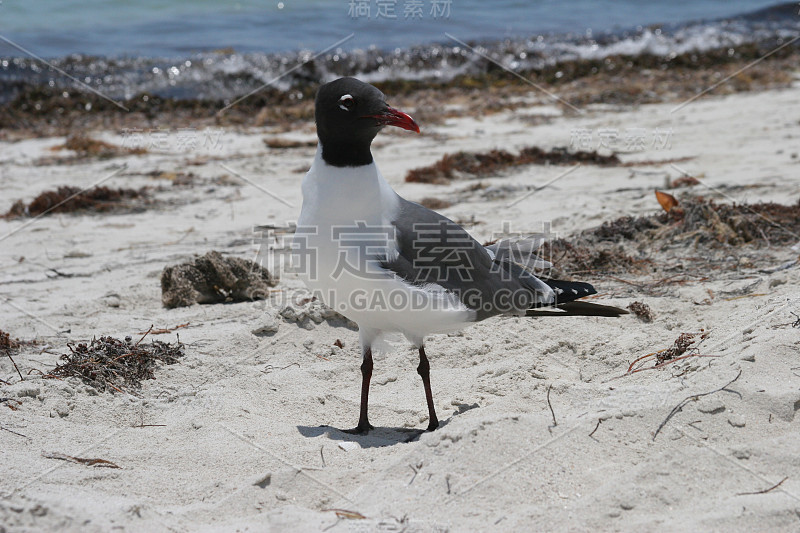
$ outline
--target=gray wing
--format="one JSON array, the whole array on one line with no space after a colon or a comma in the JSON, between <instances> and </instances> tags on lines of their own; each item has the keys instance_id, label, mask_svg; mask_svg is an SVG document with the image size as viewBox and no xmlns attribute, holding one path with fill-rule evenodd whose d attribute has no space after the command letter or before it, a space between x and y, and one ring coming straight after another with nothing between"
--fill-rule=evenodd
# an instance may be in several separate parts
<instances>
[{"instance_id":1,"label":"gray wing","mask_svg":"<svg viewBox=\"0 0 800 533\"><path fill-rule=\"evenodd\" d=\"M397 256L383 261L381 265L408 283L417 285L436 284L457 295L463 304L477 313L477 320L504 313L524 314L527 309L553 303L553 292L549 286L516 263L502 259L498 260L456 223L445 217L420 205L400 198L401 206L397 219L391 222L395 225L399 250Z\"/></svg>"}]
</instances>

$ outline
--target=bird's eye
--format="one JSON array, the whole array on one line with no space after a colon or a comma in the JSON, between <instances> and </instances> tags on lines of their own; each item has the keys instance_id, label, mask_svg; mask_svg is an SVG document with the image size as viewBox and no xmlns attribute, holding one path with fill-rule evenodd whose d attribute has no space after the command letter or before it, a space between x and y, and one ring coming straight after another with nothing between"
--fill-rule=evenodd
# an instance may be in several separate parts
<instances>
[{"instance_id":1,"label":"bird's eye","mask_svg":"<svg viewBox=\"0 0 800 533\"><path fill-rule=\"evenodd\" d=\"M339 100L339 107L346 111L350 111L355 104L354 98L349 94L344 94Z\"/></svg>"}]
</instances>

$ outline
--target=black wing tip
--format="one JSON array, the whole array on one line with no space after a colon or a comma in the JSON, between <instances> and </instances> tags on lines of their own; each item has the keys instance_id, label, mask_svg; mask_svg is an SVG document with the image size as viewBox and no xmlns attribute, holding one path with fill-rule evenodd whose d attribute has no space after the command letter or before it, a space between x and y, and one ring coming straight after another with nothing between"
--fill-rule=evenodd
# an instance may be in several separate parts
<instances>
[{"instance_id":1,"label":"black wing tip","mask_svg":"<svg viewBox=\"0 0 800 533\"><path fill-rule=\"evenodd\" d=\"M571 302L580 298L597 294L597 290L590 284L585 282L576 282L541 278L541 280L549 286L555 292L555 301L553 305L556 306Z\"/></svg>"}]
</instances>

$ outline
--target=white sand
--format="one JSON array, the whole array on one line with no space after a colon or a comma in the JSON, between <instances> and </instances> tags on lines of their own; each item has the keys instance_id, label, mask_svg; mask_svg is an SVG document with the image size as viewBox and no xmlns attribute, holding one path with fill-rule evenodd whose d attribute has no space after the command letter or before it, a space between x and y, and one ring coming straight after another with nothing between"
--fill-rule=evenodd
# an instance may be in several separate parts
<instances>
[{"instance_id":1,"label":"white sand","mask_svg":"<svg viewBox=\"0 0 800 533\"><path fill-rule=\"evenodd\" d=\"M299 214L301 168L309 166L314 149L272 150L262 144L269 131L226 132L194 149L71 165L33 166L63 138L1 143L2 213L17 199L31 200L40 191L64 184L87 187L127 164L106 186L165 185L155 199L175 199L177 205L128 215L56 216L0 222L0 255L0 327L22 339L40 339L49 347L26 348L15 358L22 372L51 369L69 342L191 323L179 332L188 349L181 364L161 368L139 395L97 393L77 380L43 380L33 371L21 384L8 358L0 360L0 396L22 401L17 411L0 404L2 427L20 434L0 430L0 531L410 531L543 530L796 531L800 528L800 336L790 312L800 313L800 270L729 272L705 281L675 286L662 298L637 294L635 286L593 279L604 298L596 301L624 306L637 299L648 303L658 316L650 325L633 318L490 319L454 336L431 337L428 345L435 402L444 427L407 444L410 428L424 428L427 416L415 352L409 346L376 357L370 419L379 428L367 437L352 437L318 426L352 427L357 420L360 377L357 332L323 323L309 330L281 320L274 337L250 332L272 322L279 306L262 302L163 309L158 280L163 267L212 250L253 259L254 225L287 223ZM552 113L552 107L530 107L477 120L465 119L422 129L430 135L382 134L373 152L386 178L407 198L446 197L470 184L462 181L446 187L402 183L406 171L458 150L483 150L493 147L568 146L579 128L589 128L596 148L600 129L644 128L648 149L624 156L625 161L693 157L677 165L742 202L770 200L793 204L800 196L800 87L779 91L701 99L672 115L673 103L626 110L599 108L534 127L520 117ZM450 218L483 222L469 229L484 240L509 220L515 230L539 231L545 221L560 236L627 214L651 213L658 209L652 191L680 173L669 165L603 168L585 165L513 206L504 207L520 195L491 201L475 196L444 211ZM616 380L636 357L671 346L680 332L710 331L700 357ZM542 186L568 168L530 167L487 181L493 186ZM190 188L175 188L142 175L153 170L193 172L208 181ZM108 459L123 469L90 467L43 457L43 451ZM653 441L654 431L683 398L720 388L742 371L730 389L686 404ZM214 158L293 205L287 206L221 168ZM651 146L655 129L672 130L666 146ZM330 508L361 512L365 520L339 519ZM95 132L96 137L122 144L119 133ZM278 286L287 292L299 282L289 276ZM766 489L788 477L781 486L765 494L740 495ZM771 250L789 261L798 250ZM546 396L547 387L558 424L554 428ZM206 165L186 166L200 156L211 156ZM698 186L694 192L729 201ZM313 139L310 124L298 138ZM346 344L343 350L330 348L337 338Z\"/></svg>"}]
</instances>

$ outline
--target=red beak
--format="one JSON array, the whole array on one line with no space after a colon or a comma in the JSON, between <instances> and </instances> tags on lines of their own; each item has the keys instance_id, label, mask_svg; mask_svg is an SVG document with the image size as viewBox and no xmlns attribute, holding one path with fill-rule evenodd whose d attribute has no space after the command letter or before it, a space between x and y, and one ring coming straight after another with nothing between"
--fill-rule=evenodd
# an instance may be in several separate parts
<instances>
[{"instance_id":1,"label":"red beak","mask_svg":"<svg viewBox=\"0 0 800 533\"><path fill-rule=\"evenodd\" d=\"M387 107L382 113L374 115L365 115L367 117L376 119L380 124L395 126L407 130L413 131L420 133L419 127L410 115L393 108Z\"/></svg>"}]
</instances>

